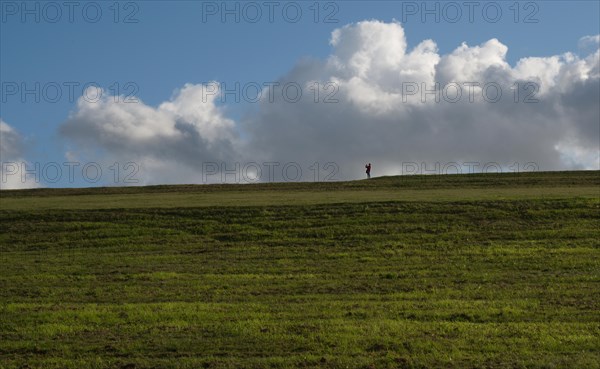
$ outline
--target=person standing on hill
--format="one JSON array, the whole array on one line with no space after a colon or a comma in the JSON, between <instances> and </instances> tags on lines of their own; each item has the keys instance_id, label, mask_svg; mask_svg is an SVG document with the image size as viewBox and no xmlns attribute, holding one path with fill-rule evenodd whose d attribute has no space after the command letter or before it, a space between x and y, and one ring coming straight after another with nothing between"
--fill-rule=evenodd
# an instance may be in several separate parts
<instances>
[{"instance_id":1,"label":"person standing on hill","mask_svg":"<svg viewBox=\"0 0 600 369\"><path fill-rule=\"evenodd\" d=\"M367 163L369 164L365 165L367 178L369 179L372 177L370 176L371 170L371 163Z\"/></svg>"}]
</instances>

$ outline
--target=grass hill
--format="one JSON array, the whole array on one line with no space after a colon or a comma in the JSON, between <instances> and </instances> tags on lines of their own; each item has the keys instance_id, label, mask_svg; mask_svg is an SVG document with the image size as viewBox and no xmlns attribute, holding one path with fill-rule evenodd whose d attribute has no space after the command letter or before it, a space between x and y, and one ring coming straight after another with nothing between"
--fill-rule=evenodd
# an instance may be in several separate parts
<instances>
[{"instance_id":1,"label":"grass hill","mask_svg":"<svg viewBox=\"0 0 600 369\"><path fill-rule=\"evenodd\" d=\"M253 185L195 185L74 189L37 189L0 192L0 367L7 368L471 368L599 368L600 357L600 172L596 171L387 177L348 182L259 184Z\"/></svg>"}]
</instances>

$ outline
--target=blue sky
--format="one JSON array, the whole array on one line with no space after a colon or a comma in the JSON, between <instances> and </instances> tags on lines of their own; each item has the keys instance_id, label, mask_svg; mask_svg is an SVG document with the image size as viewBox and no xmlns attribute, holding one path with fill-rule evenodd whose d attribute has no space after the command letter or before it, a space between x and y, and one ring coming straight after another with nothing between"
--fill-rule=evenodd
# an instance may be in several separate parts
<instances>
[{"instance_id":1,"label":"blue sky","mask_svg":"<svg viewBox=\"0 0 600 369\"><path fill-rule=\"evenodd\" d=\"M409 49L426 39L434 39L441 55L451 52L463 42L473 47L495 37L510 49L505 59L513 66L522 57L559 55L569 51L579 53L578 42L582 36L599 34L599 1L575 1L495 2L488 12L493 17L498 6L503 12L496 24L486 20L481 10L487 2L479 2L474 12L474 22L470 22L464 6L462 16L453 24L442 13L443 2L427 2L428 6L440 6L438 24L432 15L422 21L420 8L415 15L413 5L421 6L422 2L380 1L345 1L316 3L319 10L319 22L314 22L315 2L296 2L290 13L298 6L303 12L297 24L285 20L280 9L287 3L281 1L274 10L274 23L268 20L265 2L255 2L263 11L262 17L255 23L248 22L240 12L240 22L236 23L231 15L223 23L220 8L216 14L206 14L213 6L244 7L245 3L185 1L97 2L87 8L93 18L97 5L103 12L97 23L89 22L81 13L87 2L77 2L72 23L68 18L67 9L58 2L62 15L55 24L45 19L55 17L55 9L49 6L43 14L46 2L27 1L31 9L40 8L40 22L31 14L23 15L22 2L3 1L0 42L0 68L3 91L0 118L20 133L24 141L24 158L29 162L63 161L70 144L59 132L59 128L76 108L76 102L69 100L64 83L74 82L82 84L73 88L77 97L81 96L83 84L93 82L107 90L119 86L121 94L133 92L147 105L155 106L168 99L187 83L198 84L216 80L227 84L274 81L287 73L301 60L308 58L325 60L333 51L329 41L332 31L345 25L365 20L400 21L404 29ZM35 101L34 95L27 95L24 102L19 95L7 95L4 89L7 83L25 84L30 88L56 83L62 86L62 96L57 102ZM235 120L240 119L246 110L255 107L243 102L224 106L228 115ZM61 181L51 186L58 187L85 184ZM332 12L331 23L325 23L323 18ZM127 15L137 23L124 23ZM534 23L525 22L527 15ZM518 21L514 19L519 8Z\"/></svg>"}]
</instances>

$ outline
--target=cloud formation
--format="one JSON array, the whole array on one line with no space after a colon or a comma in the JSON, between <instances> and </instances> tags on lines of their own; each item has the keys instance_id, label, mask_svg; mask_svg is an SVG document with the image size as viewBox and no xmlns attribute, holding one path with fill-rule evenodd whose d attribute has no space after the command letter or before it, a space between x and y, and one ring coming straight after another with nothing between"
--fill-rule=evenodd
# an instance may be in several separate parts
<instances>
[{"instance_id":1,"label":"cloud formation","mask_svg":"<svg viewBox=\"0 0 600 369\"><path fill-rule=\"evenodd\" d=\"M404 173L403 163L419 163L430 169L456 162L465 172L474 168L472 163L480 163L479 170L487 163L497 163L505 169L522 170L524 165L534 163L538 170L599 169L600 111L600 78L598 36L584 36L579 43L592 51L582 57L572 53L554 56L522 58L513 67L505 60L509 48L496 38L472 47L464 43L447 55L440 55L434 40L424 40L412 48L408 48L402 24L372 20L351 24L335 30L331 36L332 54L325 60L303 60L277 81L282 85L295 82L302 87L303 97L293 103L278 94L263 93L257 109L237 122L227 117L205 85L186 85L169 100L154 108L141 103L116 102L109 96L98 102L79 100L77 108L60 129L76 145L78 155L101 160L140 161L144 183L206 182L204 162L228 163L227 168L234 168L234 163L296 162L304 171L303 180L313 180L315 175L307 169L314 163L334 162L339 168L336 179L361 179L364 163L372 161L374 176ZM277 170L274 180L284 179ZM230 176L227 180L237 181L240 177ZM223 181L223 176L212 179Z\"/></svg>"},{"instance_id":2,"label":"cloud formation","mask_svg":"<svg viewBox=\"0 0 600 369\"><path fill-rule=\"evenodd\" d=\"M76 110L61 127L61 133L77 144L74 150L70 151L70 159L82 162L96 162L102 167L107 167L116 162L122 165L132 162L140 166L140 171L136 174L137 184L197 182L201 181L200 174L196 169L202 161L231 161L235 159L237 137L234 121L225 117L221 109L214 104L216 95L206 93L207 86L186 84L183 88L176 92L170 100L161 104L156 108L146 105L141 101L127 102L125 98L109 96L104 91L85 93L78 101ZM85 96L103 96L98 100L90 100Z\"/></svg>"},{"instance_id":3,"label":"cloud formation","mask_svg":"<svg viewBox=\"0 0 600 369\"><path fill-rule=\"evenodd\" d=\"M23 137L11 126L0 118L0 189L18 189L39 187L39 177L37 182L35 176L27 175L23 176L23 170L31 169L31 165L23 159L24 153L24 148Z\"/></svg>"}]
</instances>

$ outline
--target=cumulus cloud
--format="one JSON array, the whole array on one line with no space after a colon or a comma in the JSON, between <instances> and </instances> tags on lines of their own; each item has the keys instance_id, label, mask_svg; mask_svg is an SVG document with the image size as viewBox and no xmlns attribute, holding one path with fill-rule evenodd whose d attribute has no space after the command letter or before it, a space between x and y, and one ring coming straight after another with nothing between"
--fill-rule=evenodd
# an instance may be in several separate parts
<instances>
[{"instance_id":1,"label":"cumulus cloud","mask_svg":"<svg viewBox=\"0 0 600 369\"><path fill-rule=\"evenodd\" d=\"M597 50L600 45L600 35L589 35L581 38L580 37L579 43L579 47L580 49L584 49Z\"/></svg>"},{"instance_id":2,"label":"cumulus cloud","mask_svg":"<svg viewBox=\"0 0 600 369\"><path fill-rule=\"evenodd\" d=\"M31 169L32 165L23 159L24 148L23 137L11 126L0 118L0 189L18 189L39 187L40 179L30 175L23 176L23 170Z\"/></svg>"},{"instance_id":3,"label":"cumulus cloud","mask_svg":"<svg viewBox=\"0 0 600 369\"><path fill-rule=\"evenodd\" d=\"M496 38L478 45L462 44L448 54L440 56L435 40L425 40L409 49L402 24L372 20L347 25L333 31L330 41L332 52L326 60L302 60L277 81L281 84L294 83L302 87L303 96L296 103L275 92L273 100L265 93L254 112L234 123L215 103L214 96L205 97L205 85L187 85L170 100L154 108L140 102L136 104L116 103L109 97L95 104L80 100L76 110L62 127L63 134L77 142L106 151L105 155L138 160L153 169L146 182L202 182L202 162L221 162L256 162L299 163L307 180L315 179L313 163L335 163L339 169L335 179L361 178L364 163L372 161L374 175L402 174L406 163L416 163L430 170L456 162L462 171L481 170L490 162L503 168L551 170L574 169L598 169L600 76L597 36L583 37L580 46L596 42L595 47L583 56L572 53L543 57L537 56L522 58L513 67L505 60L509 48Z\"/></svg>"},{"instance_id":4,"label":"cumulus cloud","mask_svg":"<svg viewBox=\"0 0 600 369\"><path fill-rule=\"evenodd\" d=\"M318 76L321 81L334 80L339 86L339 104L315 104L309 96L297 104L262 104L259 114L246 122L254 140L249 146L254 149L268 147L272 158L304 158L308 161L334 161L340 164L342 176L352 179L366 161L376 163L377 174L397 174L402 172L402 163L426 163L425 168L434 169L437 164L481 162L480 171L486 163L497 163L506 169L531 163L541 170L584 168L598 169L599 107L598 51L583 58L570 53L559 56L524 58L512 68L506 60L508 47L495 38L475 47L464 43L447 55L438 55L436 44L431 40L423 41L412 49L407 48L401 24L366 21L340 28L333 33L331 43L334 47L332 55L326 62L299 65L282 78L282 82L295 81L302 84L310 81L307 76ZM443 89L450 86L462 86L462 97L456 101L456 88ZM486 91L483 87L486 83L493 83ZM497 87L502 96L496 101Z\"/></svg>"},{"instance_id":5,"label":"cumulus cloud","mask_svg":"<svg viewBox=\"0 0 600 369\"><path fill-rule=\"evenodd\" d=\"M18 157L22 151L22 139L18 132L8 124L0 118L0 130L1 136L0 156L2 161Z\"/></svg>"},{"instance_id":6,"label":"cumulus cloud","mask_svg":"<svg viewBox=\"0 0 600 369\"><path fill-rule=\"evenodd\" d=\"M122 165L133 163L140 169L136 171L136 184L195 182L201 181L201 173L197 169L206 161L212 162L233 161L236 149L237 135L234 121L225 117L221 109L214 104L217 95L206 86L186 84L181 90L175 92L172 98L155 108L147 105L141 101L128 101L122 97L108 96L104 91L85 93L78 101L76 110L61 127L61 133L75 144L69 154L72 160L97 163L102 167L107 167L116 162ZM90 99L86 96L101 96L101 99Z\"/></svg>"}]
</instances>

